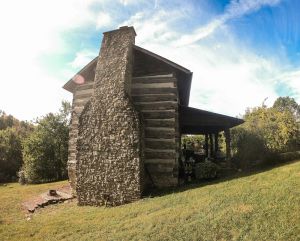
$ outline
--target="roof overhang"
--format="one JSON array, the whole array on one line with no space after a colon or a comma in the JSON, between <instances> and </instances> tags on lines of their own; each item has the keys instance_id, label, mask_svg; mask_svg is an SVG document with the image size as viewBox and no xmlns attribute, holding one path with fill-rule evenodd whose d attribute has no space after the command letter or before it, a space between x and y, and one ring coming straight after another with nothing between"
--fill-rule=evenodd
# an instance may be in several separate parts
<instances>
[{"instance_id":1,"label":"roof overhang","mask_svg":"<svg viewBox=\"0 0 300 241\"><path fill-rule=\"evenodd\" d=\"M244 120L237 118L220 114L190 107L184 106L179 106L179 120L180 122L181 134L203 134L216 133L224 130L244 123Z\"/></svg>"},{"instance_id":2,"label":"roof overhang","mask_svg":"<svg viewBox=\"0 0 300 241\"><path fill-rule=\"evenodd\" d=\"M98 56L91 61L82 69L67 82L63 87L66 90L72 93L74 93L75 90L78 85L83 84L76 81L77 80L79 76L83 78L84 82L86 79L86 81L90 80L94 81L95 69L97 62Z\"/></svg>"}]
</instances>

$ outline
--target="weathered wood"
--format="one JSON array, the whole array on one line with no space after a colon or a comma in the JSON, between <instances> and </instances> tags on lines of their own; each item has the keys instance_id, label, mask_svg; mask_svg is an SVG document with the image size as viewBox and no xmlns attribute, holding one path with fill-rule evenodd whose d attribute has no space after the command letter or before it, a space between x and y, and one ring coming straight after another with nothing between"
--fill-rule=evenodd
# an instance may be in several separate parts
<instances>
[{"instance_id":1,"label":"weathered wood","mask_svg":"<svg viewBox=\"0 0 300 241\"><path fill-rule=\"evenodd\" d=\"M157 111L148 110L144 111L142 109L142 113L145 119L166 119L175 118L176 116L176 114L174 110Z\"/></svg>"},{"instance_id":2,"label":"weathered wood","mask_svg":"<svg viewBox=\"0 0 300 241\"><path fill-rule=\"evenodd\" d=\"M205 157L208 157L208 144L209 146L208 141L208 134L205 134Z\"/></svg>"},{"instance_id":3,"label":"weathered wood","mask_svg":"<svg viewBox=\"0 0 300 241\"><path fill-rule=\"evenodd\" d=\"M73 98L79 99L88 98L90 99L92 97L92 93L79 94L75 92L75 95L74 93Z\"/></svg>"},{"instance_id":4,"label":"weathered wood","mask_svg":"<svg viewBox=\"0 0 300 241\"><path fill-rule=\"evenodd\" d=\"M168 159L175 158L176 156L175 150L158 150L160 151L153 149L146 149L145 152L145 157L148 159Z\"/></svg>"},{"instance_id":5,"label":"weathered wood","mask_svg":"<svg viewBox=\"0 0 300 241\"><path fill-rule=\"evenodd\" d=\"M87 103L90 98L90 96L83 98L78 98L78 96L75 100L74 98L73 105L79 103Z\"/></svg>"},{"instance_id":6,"label":"weathered wood","mask_svg":"<svg viewBox=\"0 0 300 241\"><path fill-rule=\"evenodd\" d=\"M176 128L176 120L178 117L178 95L176 86L177 82L175 78L171 75L167 76L149 76L133 78L132 83L133 83L131 92L133 100L137 109L141 111L144 122L145 137L144 141L145 147L144 151L145 155L144 163L149 175L154 177L154 182L157 187L160 187L173 185L178 182L178 179L173 177L174 171L177 167L176 160L178 154L176 152L176 130L178 133L178 128ZM156 178L161 174L163 174L163 178Z\"/></svg>"},{"instance_id":7,"label":"weathered wood","mask_svg":"<svg viewBox=\"0 0 300 241\"><path fill-rule=\"evenodd\" d=\"M156 94L138 95L133 95L132 98L134 102L147 102L164 101L177 101L178 99L176 94L172 93L166 94Z\"/></svg>"},{"instance_id":8,"label":"weathered wood","mask_svg":"<svg viewBox=\"0 0 300 241\"><path fill-rule=\"evenodd\" d=\"M172 93L176 94L177 92L177 88L173 87L169 87L167 88L133 88L131 92L132 95L136 95L151 94L159 94L168 93Z\"/></svg>"},{"instance_id":9,"label":"weathered wood","mask_svg":"<svg viewBox=\"0 0 300 241\"><path fill-rule=\"evenodd\" d=\"M175 164L175 159L148 159L150 158L144 160L145 164L163 164L167 163L173 165Z\"/></svg>"},{"instance_id":10,"label":"weathered wood","mask_svg":"<svg viewBox=\"0 0 300 241\"><path fill-rule=\"evenodd\" d=\"M146 138L145 141L145 145L147 148L156 149L174 149L175 147L175 140L173 139L160 139L150 138Z\"/></svg>"},{"instance_id":11,"label":"weathered wood","mask_svg":"<svg viewBox=\"0 0 300 241\"><path fill-rule=\"evenodd\" d=\"M174 101L159 101L155 102L135 102L136 107L141 110L171 110L178 109L178 103Z\"/></svg>"},{"instance_id":12,"label":"weathered wood","mask_svg":"<svg viewBox=\"0 0 300 241\"><path fill-rule=\"evenodd\" d=\"M226 151L226 159L229 160L231 159L231 140L230 131L229 129L225 129L224 133L225 135Z\"/></svg>"},{"instance_id":13,"label":"weathered wood","mask_svg":"<svg viewBox=\"0 0 300 241\"><path fill-rule=\"evenodd\" d=\"M215 133L214 136L214 143L215 147L214 145L215 153L216 156L219 148L219 144L218 141L219 133Z\"/></svg>"},{"instance_id":14,"label":"weathered wood","mask_svg":"<svg viewBox=\"0 0 300 241\"><path fill-rule=\"evenodd\" d=\"M175 130L174 128L170 128L152 127L146 127L145 130L145 137L148 138L162 138L167 139L174 138L175 136Z\"/></svg>"},{"instance_id":15,"label":"weathered wood","mask_svg":"<svg viewBox=\"0 0 300 241\"><path fill-rule=\"evenodd\" d=\"M169 77L165 78L161 77L157 78L148 78L150 77L143 78L139 77L135 77L132 79L132 83L135 84L140 83L144 84L153 83L175 83L177 82L176 78L171 78Z\"/></svg>"},{"instance_id":16,"label":"weathered wood","mask_svg":"<svg viewBox=\"0 0 300 241\"><path fill-rule=\"evenodd\" d=\"M175 127L175 118L171 118L169 119L144 119L144 122L145 126L150 127Z\"/></svg>"},{"instance_id":17,"label":"weathered wood","mask_svg":"<svg viewBox=\"0 0 300 241\"><path fill-rule=\"evenodd\" d=\"M136 89L143 88L172 88L174 87L174 83L172 82L168 82L164 83L140 83L132 84L132 88Z\"/></svg>"},{"instance_id":18,"label":"weathered wood","mask_svg":"<svg viewBox=\"0 0 300 241\"><path fill-rule=\"evenodd\" d=\"M172 173L174 168L174 164L167 163L153 164L148 164L150 163L146 164L146 166L148 169L152 174L157 173Z\"/></svg>"},{"instance_id":19,"label":"weathered wood","mask_svg":"<svg viewBox=\"0 0 300 241\"><path fill-rule=\"evenodd\" d=\"M86 94L90 94L91 97L92 95L94 90L92 89L87 89L83 90L79 90L75 92L75 98L78 98L78 96Z\"/></svg>"},{"instance_id":20,"label":"weathered wood","mask_svg":"<svg viewBox=\"0 0 300 241\"><path fill-rule=\"evenodd\" d=\"M82 85L78 85L76 89L76 91L84 90L88 90L93 89L94 82L90 82Z\"/></svg>"}]
</instances>

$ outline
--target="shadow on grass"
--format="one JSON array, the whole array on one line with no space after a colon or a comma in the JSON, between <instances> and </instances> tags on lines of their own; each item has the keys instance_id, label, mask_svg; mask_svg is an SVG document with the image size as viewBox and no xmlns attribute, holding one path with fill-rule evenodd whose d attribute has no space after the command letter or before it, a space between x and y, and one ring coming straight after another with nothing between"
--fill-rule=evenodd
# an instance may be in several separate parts
<instances>
[{"instance_id":1,"label":"shadow on grass","mask_svg":"<svg viewBox=\"0 0 300 241\"><path fill-rule=\"evenodd\" d=\"M299 158L298 160L293 160L280 163L276 163L272 165L269 164L264 166L257 167L250 170L240 172L236 171L233 173L217 178L213 180L205 180L199 181L195 180L189 183L186 183L174 188L166 188L162 189L152 188L147 191L143 196L145 198L150 198L163 196L171 194L178 193L210 185L212 185L235 179L241 178L254 175L268 171L279 167L298 162L300 162Z\"/></svg>"}]
</instances>

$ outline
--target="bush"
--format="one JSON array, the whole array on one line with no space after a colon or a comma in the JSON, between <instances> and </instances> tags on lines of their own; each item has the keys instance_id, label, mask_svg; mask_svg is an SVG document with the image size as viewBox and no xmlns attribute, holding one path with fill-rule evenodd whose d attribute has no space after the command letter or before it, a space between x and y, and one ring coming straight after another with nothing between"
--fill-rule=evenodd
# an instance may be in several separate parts
<instances>
[{"instance_id":1,"label":"bush","mask_svg":"<svg viewBox=\"0 0 300 241\"><path fill-rule=\"evenodd\" d=\"M270 156L270 152L267 147L264 140L260 136L253 132L247 130L241 127L233 128L231 132L232 136L232 142L233 158L233 162L238 168L247 169L256 165L260 164L264 161Z\"/></svg>"},{"instance_id":2,"label":"bush","mask_svg":"<svg viewBox=\"0 0 300 241\"><path fill-rule=\"evenodd\" d=\"M209 179L216 178L218 175L219 169L220 169L218 165L210 161L204 161L206 162L198 163L195 166L195 175L196 179Z\"/></svg>"}]
</instances>

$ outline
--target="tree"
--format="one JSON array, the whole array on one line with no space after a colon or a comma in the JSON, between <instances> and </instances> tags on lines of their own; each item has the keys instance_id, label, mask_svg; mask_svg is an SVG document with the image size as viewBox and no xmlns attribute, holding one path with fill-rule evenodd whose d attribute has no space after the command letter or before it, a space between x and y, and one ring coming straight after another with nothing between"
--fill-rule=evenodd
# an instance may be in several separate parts
<instances>
[{"instance_id":1,"label":"tree","mask_svg":"<svg viewBox=\"0 0 300 241\"><path fill-rule=\"evenodd\" d=\"M278 98L277 98L273 105L273 109L274 108L280 111L285 112L283 111L288 111L293 114L296 118L298 120L300 120L300 105L296 102L294 98L288 97L280 97Z\"/></svg>"},{"instance_id":2,"label":"tree","mask_svg":"<svg viewBox=\"0 0 300 241\"><path fill-rule=\"evenodd\" d=\"M232 132L232 145L235 158L240 162L251 164L257 160L265 160L270 156L277 153L299 150L299 124L297 121L298 105L292 98L286 97L280 97L275 102L273 106L269 108L264 105L250 109L247 109L244 116L245 123L240 126L233 129Z\"/></svg>"},{"instance_id":3,"label":"tree","mask_svg":"<svg viewBox=\"0 0 300 241\"><path fill-rule=\"evenodd\" d=\"M21 143L24 138L32 131L34 127L31 123L24 121L20 121L11 115L7 115L4 111L0 111L0 182L9 181L13 181L16 177L17 173L21 167L22 163L22 148Z\"/></svg>"},{"instance_id":4,"label":"tree","mask_svg":"<svg viewBox=\"0 0 300 241\"><path fill-rule=\"evenodd\" d=\"M54 114L50 113L42 118L37 120L37 126L30 136L23 142L23 157L24 163L23 167L25 178L29 183L37 183L57 180L61 180L67 177L67 169L68 147L69 119L71 108L67 102L63 102L59 113Z\"/></svg>"},{"instance_id":5,"label":"tree","mask_svg":"<svg viewBox=\"0 0 300 241\"><path fill-rule=\"evenodd\" d=\"M22 164L22 153L21 138L18 132L15 128L10 127L0 131L0 182L10 181L16 178L16 174L17 172L20 168Z\"/></svg>"}]
</instances>

